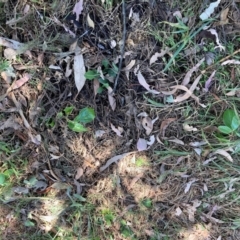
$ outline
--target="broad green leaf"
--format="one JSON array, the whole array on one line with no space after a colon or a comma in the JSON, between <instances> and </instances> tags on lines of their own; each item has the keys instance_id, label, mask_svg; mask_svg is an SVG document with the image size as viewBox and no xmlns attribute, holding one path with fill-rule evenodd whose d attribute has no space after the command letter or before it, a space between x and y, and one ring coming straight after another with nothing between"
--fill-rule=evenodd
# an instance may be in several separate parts
<instances>
[{"instance_id":1,"label":"broad green leaf","mask_svg":"<svg viewBox=\"0 0 240 240\"><path fill-rule=\"evenodd\" d=\"M86 128L80 123L74 121L70 121L69 119L68 123L68 127L73 131L78 132L85 132L89 130Z\"/></svg>"},{"instance_id":2,"label":"broad green leaf","mask_svg":"<svg viewBox=\"0 0 240 240\"><path fill-rule=\"evenodd\" d=\"M73 197L77 199L82 202L86 202L86 198L85 198L78 194L73 194Z\"/></svg>"},{"instance_id":3,"label":"broad green leaf","mask_svg":"<svg viewBox=\"0 0 240 240\"><path fill-rule=\"evenodd\" d=\"M66 116L69 116L72 112L74 108L73 106L69 106L71 107L66 107L63 111L65 112Z\"/></svg>"},{"instance_id":4,"label":"broad green leaf","mask_svg":"<svg viewBox=\"0 0 240 240\"><path fill-rule=\"evenodd\" d=\"M134 233L130 227L128 226L124 220L122 220L121 223L120 231L122 235L126 238L131 237L135 234Z\"/></svg>"},{"instance_id":5,"label":"broad green leaf","mask_svg":"<svg viewBox=\"0 0 240 240\"><path fill-rule=\"evenodd\" d=\"M223 120L224 124L230 128L231 128L233 117L236 117L234 110L230 109L228 109L224 112L223 116Z\"/></svg>"},{"instance_id":6,"label":"broad green leaf","mask_svg":"<svg viewBox=\"0 0 240 240\"><path fill-rule=\"evenodd\" d=\"M31 227L35 226L35 223L31 221L28 219L24 222L24 225L27 227Z\"/></svg>"},{"instance_id":7,"label":"broad green leaf","mask_svg":"<svg viewBox=\"0 0 240 240\"><path fill-rule=\"evenodd\" d=\"M24 180L24 183L29 187L31 187L35 185L38 180L37 179L35 176L32 176L28 179L30 180Z\"/></svg>"},{"instance_id":8,"label":"broad green leaf","mask_svg":"<svg viewBox=\"0 0 240 240\"><path fill-rule=\"evenodd\" d=\"M160 103L157 102L149 98L147 98L144 94L144 98L150 103L154 106L157 107L166 107L164 104Z\"/></svg>"},{"instance_id":9,"label":"broad green leaf","mask_svg":"<svg viewBox=\"0 0 240 240\"><path fill-rule=\"evenodd\" d=\"M232 120L231 126L232 130L236 130L239 126L239 121L237 117L235 115Z\"/></svg>"},{"instance_id":10,"label":"broad green leaf","mask_svg":"<svg viewBox=\"0 0 240 240\"><path fill-rule=\"evenodd\" d=\"M12 177L10 176L14 175L15 171L12 169L8 169L4 171L4 175L7 177Z\"/></svg>"},{"instance_id":11,"label":"broad green leaf","mask_svg":"<svg viewBox=\"0 0 240 240\"><path fill-rule=\"evenodd\" d=\"M114 64L113 63L113 67L108 70L108 74L111 76L115 77L117 75L118 71L118 67Z\"/></svg>"},{"instance_id":12,"label":"broad green leaf","mask_svg":"<svg viewBox=\"0 0 240 240\"><path fill-rule=\"evenodd\" d=\"M170 95L166 97L166 102L171 103L175 102L174 101L174 99L172 95Z\"/></svg>"},{"instance_id":13,"label":"broad green leaf","mask_svg":"<svg viewBox=\"0 0 240 240\"><path fill-rule=\"evenodd\" d=\"M227 126L219 126L218 128L220 132L221 132L225 134L229 134L233 132L233 130Z\"/></svg>"},{"instance_id":14,"label":"broad green leaf","mask_svg":"<svg viewBox=\"0 0 240 240\"><path fill-rule=\"evenodd\" d=\"M93 121L95 117L95 112L93 108L91 108L85 107L87 108L83 108L75 118L74 121L77 122L84 124L89 123Z\"/></svg>"},{"instance_id":15,"label":"broad green leaf","mask_svg":"<svg viewBox=\"0 0 240 240\"><path fill-rule=\"evenodd\" d=\"M5 182L6 178L4 174L0 173L0 185L3 186Z\"/></svg>"},{"instance_id":16,"label":"broad green leaf","mask_svg":"<svg viewBox=\"0 0 240 240\"><path fill-rule=\"evenodd\" d=\"M143 205L147 208L151 208L152 207L152 203L151 199L144 199L142 202Z\"/></svg>"},{"instance_id":17,"label":"broad green leaf","mask_svg":"<svg viewBox=\"0 0 240 240\"><path fill-rule=\"evenodd\" d=\"M102 62L102 65L106 68L108 68L109 64L109 61L106 59L105 58Z\"/></svg>"},{"instance_id":18,"label":"broad green leaf","mask_svg":"<svg viewBox=\"0 0 240 240\"><path fill-rule=\"evenodd\" d=\"M95 70L90 70L86 72L84 76L87 78L85 79L92 80L99 77L101 75Z\"/></svg>"},{"instance_id":19,"label":"broad green leaf","mask_svg":"<svg viewBox=\"0 0 240 240\"><path fill-rule=\"evenodd\" d=\"M46 126L50 128L54 127L55 125L55 121L51 118L47 120L49 121L46 122Z\"/></svg>"},{"instance_id":20,"label":"broad green leaf","mask_svg":"<svg viewBox=\"0 0 240 240\"><path fill-rule=\"evenodd\" d=\"M101 94L103 91L103 87L99 87L97 91L97 93Z\"/></svg>"},{"instance_id":21,"label":"broad green leaf","mask_svg":"<svg viewBox=\"0 0 240 240\"><path fill-rule=\"evenodd\" d=\"M101 83L103 87L108 88L109 86L109 84L107 80L100 78L99 79L100 84Z\"/></svg>"},{"instance_id":22,"label":"broad green leaf","mask_svg":"<svg viewBox=\"0 0 240 240\"><path fill-rule=\"evenodd\" d=\"M59 119L63 117L63 112L58 112L56 117Z\"/></svg>"}]
</instances>

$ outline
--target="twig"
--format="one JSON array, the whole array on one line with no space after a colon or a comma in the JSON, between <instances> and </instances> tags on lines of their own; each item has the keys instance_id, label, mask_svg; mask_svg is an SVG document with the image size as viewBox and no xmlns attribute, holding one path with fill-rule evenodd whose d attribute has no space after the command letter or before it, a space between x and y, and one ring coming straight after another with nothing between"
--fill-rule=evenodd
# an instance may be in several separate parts
<instances>
[{"instance_id":1,"label":"twig","mask_svg":"<svg viewBox=\"0 0 240 240\"><path fill-rule=\"evenodd\" d=\"M227 56L214 63L209 66L204 70L201 72L204 73L211 68L217 65L218 64L222 63L223 62L232 57L238 53L240 53L240 49L237 50L231 54L230 54Z\"/></svg>"},{"instance_id":2,"label":"twig","mask_svg":"<svg viewBox=\"0 0 240 240\"><path fill-rule=\"evenodd\" d=\"M118 81L121 73L122 65L124 54L125 49L126 35L126 17L125 4L125 0L122 0L122 10L123 26L122 41L121 56L118 68L118 73L115 79L114 85L113 92L115 92L117 87Z\"/></svg>"}]
</instances>

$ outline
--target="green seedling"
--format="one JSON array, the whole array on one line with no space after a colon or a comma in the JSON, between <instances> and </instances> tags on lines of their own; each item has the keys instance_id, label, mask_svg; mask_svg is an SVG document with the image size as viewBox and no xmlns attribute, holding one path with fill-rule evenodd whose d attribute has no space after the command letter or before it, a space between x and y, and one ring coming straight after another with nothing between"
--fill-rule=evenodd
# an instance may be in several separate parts
<instances>
[{"instance_id":1,"label":"green seedling","mask_svg":"<svg viewBox=\"0 0 240 240\"><path fill-rule=\"evenodd\" d=\"M0 186L4 186L6 181L6 177L5 174L1 173L0 174Z\"/></svg>"},{"instance_id":2,"label":"green seedling","mask_svg":"<svg viewBox=\"0 0 240 240\"><path fill-rule=\"evenodd\" d=\"M87 107L80 110L78 115L72 120L69 119L73 112L74 108L73 106L68 106L63 109L63 111L58 112L56 118L57 120L64 119L67 121L68 126L72 131L79 132L85 132L89 130L84 125L93 121L95 117L95 112L93 108L91 108ZM46 126L51 128L55 126L55 120L51 119L50 119L46 122ZM1 151L1 147L0 149Z\"/></svg>"},{"instance_id":3,"label":"green seedling","mask_svg":"<svg viewBox=\"0 0 240 240\"><path fill-rule=\"evenodd\" d=\"M149 165L148 160L140 157L138 158L137 158L135 163L137 167L144 167Z\"/></svg>"},{"instance_id":4,"label":"green seedling","mask_svg":"<svg viewBox=\"0 0 240 240\"><path fill-rule=\"evenodd\" d=\"M102 210L103 219L105 220L107 226L111 226L115 218L115 217L112 211L108 209L103 209L105 210Z\"/></svg>"},{"instance_id":5,"label":"green seedling","mask_svg":"<svg viewBox=\"0 0 240 240\"><path fill-rule=\"evenodd\" d=\"M98 93L102 93L105 87L106 89L110 87L109 83L109 79L111 78L115 78L118 72L118 68L114 63L110 65L109 61L108 60L104 60L102 61L101 72L95 69L89 70L85 73L85 75L86 79L91 80L97 79L99 81L100 85L99 90L98 88Z\"/></svg>"},{"instance_id":6,"label":"green seedling","mask_svg":"<svg viewBox=\"0 0 240 240\"><path fill-rule=\"evenodd\" d=\"M93 121L95 117L95 112L93 108L89 108L88 107L81 109L78 115L72 120L67 119L68 125L68 126L72 131L79 132L85 132L89 130L84 126L84 125Z\"/></svg>"},{"instance_id":7,"label":"green seedling","mask_svg":"<svg viewBox=\"0 0 240 240\"><path fill-rule=\"evenodd\" d=\"M223 117L223 121L224 125L219 126L218 128L221 133L228 134L236 133L238 135L240 134L236 132L238 129L240 125L239 117L238 116L235 111L231 109L228 109L224 112Z\"/></svg>"},{"instance_id":8,"label":"green seedling","mask_svg":"<svg viewBox=\"0 0 240 240\"><path fill-rule=\"evenodd\" d=\"M121 220L120 225L121 223L120 231L123 237L127 239L135 239L134 237L134 233L130 227L129 224L128 226L125 220Z\"/></svg>"},{"instance_id":9,"label":"green seedling","mask_svg":"<svg viewBox=\"0 0 240 240\"><path fill-rule=\"evenodd\" d=\"M0 142L0 154L3 153L8 154L12 151L11 150L8 144L4 142Z\"/></svg>"},{"instance_id":10,"label":"green seedling","mask_svg":"<svg viewBox=\"0 0 240 240\"><path fill-rule=\"evenodd\" d=\"M151 199L147 198L145 200L144 198L141 202L141 204L147 208L151 208L152 207L152 203Z\"/></svg>"}]
</instances>

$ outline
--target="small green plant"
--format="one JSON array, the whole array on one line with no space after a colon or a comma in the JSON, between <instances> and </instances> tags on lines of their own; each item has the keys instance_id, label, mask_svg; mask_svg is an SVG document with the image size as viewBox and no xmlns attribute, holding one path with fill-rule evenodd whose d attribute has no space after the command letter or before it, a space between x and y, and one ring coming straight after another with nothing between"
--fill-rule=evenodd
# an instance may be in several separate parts
<instances>
[{"instance_id":1,"label":"small green plant","mask_svg":"<svg viewBox=\"0 0 240 240\"><path fill-rule=\"evenodd\" d=\"M137 167L141 167L148 166L149 165L148 160L140 157L138 158L137 158L135 163Z\"/></svg>"},{"instance_id":2,"label":"small green plant","mask_svg":"<svg viewBox=\"0 0 240 240\"><path fill-rule=\"evenodd\" d=\"M104 219L107 226L111 226L115 218L115 217L112 211L108 209L103 209L102 211L103 219Z\"/></svg>"},{"instance_id":3,"label":"small green plant","mask_svg":"<svg viewBox=\"0 0 240 240\"><path fill-rule=\"evenodd\" d=\"M109 79L111 79L115 78L118 72L118 67L113 63L114 64L110 64L108 60L103 60L102 63L101 70L91 69L93 70L88 70L85 74L86 79L91 80L97 79L99 81L100 85L99 90L98 88L98 93L102 93L103 89L109 87Z\"/></svg>"},{"instance_id":4,"label":"small green plant","mask_svg":"<svg viewBox=\"0 0 240 240\"><path fill-rule=\"evenodd\" d=\"M78 132L84 132L88 131L88 128L85 127L86 124L91 122L94 120L95 116L95 112L93 108L86 107L86 108L81 109L76 117L72 120L69 119L72 114L74 107L72 106L68 106L63 109L63 111L58 112L56 118L57 120L53 119L51 118L46 121L45 125L49 128L55 127L56 121L61 119L65 119L67 122L68 127L73 131ZM0 146L0 151L1 149L1 144Z\"/></svg>"},{"instance_id":5,"label":"small green plant","mask_svg":"<svg viewBox=\"0 0 240 240\"><path fill-rule=\"evenodd\" d=\"M144 198L141 202L141 204L147 208L151 208L152 207L152 203L151 199L147 198L145 200Z\"/></svg>"},{"instance_id":6,"label":"small green plant","mask_svg":"<svg viewBox=\"0 0 240 240\"><path fill-rule=\"evenodd\" d=\"M85 132L89 130L84 126L84 125L93 121L95 117L95 112L93 108L92 108L87 107L80 110L78 115L72 120L67 119L68 125L68 126L72 131L79 132ZM69 114L73 111L69 108L70 107L64 109L65 114L66 113Z\"/></svg>"},{"instance_id":7,"label":"small green plant","mask_svg":"<svg viewBox=\"0 0 240 240\"><path fill-rule=\"evenodd\" d=\"M238 116L236 112L232 109L228 109L224 112L223 117L223 121L224 125L219 126L218 128L221 133L227 134L236 133L238 135L240 135L240 134L236 132L238 129L240 125L239 117Z\"/></svg>"},{"instance_id":8,"label":"small green plant","mask_svg":"<svg viewBox=\"0 0 240 240\"><path fill-rule=\"evenodd\" d=\"M130 227L125 220L121 220L120 225L121 223L120 231L123 237L127 238L128 239L133 239L131 240L135 239L134 234L134 233Z\"/></svg>"},{"instance_id":9,"label":"small green plant","mask_svg":"<svg viewBox=\"0 0 240 240\"><path fill-rule=\"evenodd\" d=\"M0 60L0 72L5 71L9 68L10 65L8 61L1 59Z\"/></svg>"}]
</instances>

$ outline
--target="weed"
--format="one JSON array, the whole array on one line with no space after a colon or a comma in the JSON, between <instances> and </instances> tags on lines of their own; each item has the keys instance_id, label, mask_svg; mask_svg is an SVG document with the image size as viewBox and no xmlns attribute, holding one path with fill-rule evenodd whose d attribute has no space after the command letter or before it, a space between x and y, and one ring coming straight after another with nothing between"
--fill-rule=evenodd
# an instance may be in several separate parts
<instances>
[{"instance_id":1,"label":"weed","mask_svg":"<svg viewBox=\"0 0 240 240\"><path fill-rule=\"evenodd\" d=\"M108 60L104 60L103 59L101 68L97 69L98 70L92 69L94 70L88 70L85 74L86 79L91 80L97 79L99 81L100 85L99 90L98 88L98 93L102 93L103 89L106 88L106 89L110 87L109 82L116 77L117 73L118 73L118 69L116 65L114 63L111 65Z\"/></svg>"},{"instance_id":2,"label":"weed","mask_svg":"<svg viewBox=\"0 0 240 240\"><path fill-rule=\"evenodd\" d=\"M225 134L230 134L234 133L239 136L239 133L237 131L240 125L239 115L238 117L237 112L232 109L228 109L224 112L223 117L223 121L224 125L218 127L219 131Z\"/></svg>"},{"instance_id":3,"label":"weed","mask_svg":"<svg viewBox=\"0 0 240 240\"><path fill-rule=\"evenodd\" d=\"M101 212L104 220L107 226L111 226L115 218L115 216L113 212L109 209L103 209Z\"/></svg>"}]
</instances>

